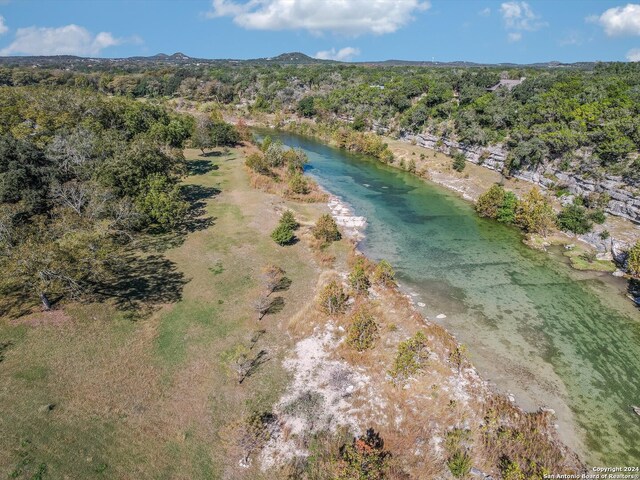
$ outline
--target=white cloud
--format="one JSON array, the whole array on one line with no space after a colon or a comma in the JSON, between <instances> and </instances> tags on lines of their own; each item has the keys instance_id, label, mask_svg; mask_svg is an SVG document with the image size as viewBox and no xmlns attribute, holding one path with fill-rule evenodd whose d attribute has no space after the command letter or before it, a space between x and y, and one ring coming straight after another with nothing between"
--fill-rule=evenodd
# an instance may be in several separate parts
<instances>
[{"instance_id":1,"label":"white cloud","mask_svg":"<svg viewBox=\"0 0 640 480\"><path fill-rule=\"evenodd\" d=\"M344 61L348 61L360 54L360 50L358 48L350 47L345 47L336 51L335 47L330 50L320 51L316 53L314 57L319 59L330 60Z\"/></svg>"},{"instance_id":2,"label":"white cloud","mask_svg":"<svg viewBox=\"0 0 640 480\"><path fill-rule=\"evenodd\" d=\"M126 40L119 38L115 38L110 32L101 32L94 36L86 28L73 24L57 28L41 27L35 27L19 28L16 32L13 42L8 46L0 51L0 55L22 54L27 55L98 55L103 49L122 44Z\"/></svg>"},{"instance_id":3,"label":"white cloud","mask_svg":"<svg viewBox=\"0 0 640 480\"><path fill-rule=\"evenodd\" d=\"M609 36L636 35L640 35L640 4L628 4L623 7L616 7L608 9L599 16L593 16L587 17L587 21L599 24L604 27L605 33Z\"/></svg>"},{"instance_id":4,"label":"white cloud","mask_svg":"<svg viewBox=\"0 0 640 480\"><path fill-rule=\"evenodd\" d=\"M576 31L572 31L559 40L558 44L561 46L578 46L583 44L584 42L582 35Z\"/></svg>"},{"instance_id":5,"label":"white cloud","mask_svg":"<svg viewBox=\"0 0 640 480\"><path fill-rule=\"evenodd\" d=\"M627 53L626 58L629 62L640 62L640 48L635 48L633 49L632 49Z\"/></svg>"},{"instance_id":6,"label":"white cloud","mask_svg":"<svg viewBox=\"0 0 640 480\"><path fill-rule=\"evenodd\" d=\"M490 16L491 12L491 9L488 7L486 7L478 12L479 15L485 17Z\"/></svg>"},{"instance_id":7,"label":"white cloud","mask_svg":"<svg viewBox=\"0 0 640 480\"><path fill-rule=\"evenodd\" d=\"M529 31L534 31L546 26L548 26L546 22L542 21L540 16L535 14L527 2L521 1L509 1L501 4L500 10L507 29Z\"/></svg>"},{"instance_id":8,"label":"white cloud","mask_svg":"<svg viewBox=\"0 0 640 480\"><path fill-rule=\"evenodd\" d=\"M5 20L3 16L0 16L0 35L2 35L8 32L9 28L6 25Z\"/></svg>"},{"instance_id":9,"label":"white cloud","mask_svg":"<svg viewBox=\"0 0 640 480\"><path fill-rule=\"evenodd\" d=\"M232 17L235 23L244 28L260 30L307 30L314 33L321 33L327 31L349 35L358 35L367 33L380 34L392 33L412 20L415 12L428 10L430 2L423 0L255 0L242 1L234 0L212 0L213 10L207 13L208 18L227 16Z\"/></svg>"},{"instance_id":10,"label":"white cloud","mask_svg":"<svg viewBox=\"0 0 640 480\"><path fill-rule=\"evenodd\" d=\"M512 42L517 42L521 40L522 38L522 34L519 32L512 32L508 33L508 41L514 43Z\"/></svg>"}]
</instances>

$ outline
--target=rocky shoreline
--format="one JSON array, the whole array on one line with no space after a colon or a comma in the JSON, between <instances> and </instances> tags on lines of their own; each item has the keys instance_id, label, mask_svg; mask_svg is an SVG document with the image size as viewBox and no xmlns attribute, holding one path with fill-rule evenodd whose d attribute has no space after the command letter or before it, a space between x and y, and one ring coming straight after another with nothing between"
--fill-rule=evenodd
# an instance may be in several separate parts
<instances>
[{"instance_id":1,"label":"rocky shoreline","mask_svg":"<svg viewBox=\"0 0 640 480\"><path fill-rule=\"evenodd\" d=\"M564 172L549 165L532 170L523 170L515 173L514 177L533 183L546 190L555 186L561 186L568 189L571 194L585 196L591 193L607 193L611 199L605 209L607 213L627 219L636 224L640 224L640 197L632 190L634 186L626 184L620 176L607 175L600 179L591 179L572 173ZM468 161L492 170L500 172L504 169L507 158L507 151L500 145L496 145L484 147L476 147L463 144L453 140L435 136L430 134L404 134L399 139L448 154L456 150L462 152Z\"/></svg>"}]
</instances>

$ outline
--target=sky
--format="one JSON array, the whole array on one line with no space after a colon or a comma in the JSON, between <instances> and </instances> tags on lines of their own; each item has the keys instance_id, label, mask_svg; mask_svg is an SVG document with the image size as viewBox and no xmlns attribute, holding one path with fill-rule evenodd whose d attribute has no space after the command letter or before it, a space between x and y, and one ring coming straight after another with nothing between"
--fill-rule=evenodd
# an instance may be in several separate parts
<instances>
[{"instance_id":1,"label":"sky","mask_svg":"<svg viewBox=\"0 0 640 480\"><path fill-rule=\"evenodd\" d=\"M94 57L121 57L180 52L192 57L245 59L276 56L280 53L298 51L314 57L350 61L369 61L391 59L416 60L531 63L545 61L640 61L640 4L603 0L530 0L526 1L458 0L0 0L0 55L48 55L65 54Z\"/></svg>"}]
</instances>

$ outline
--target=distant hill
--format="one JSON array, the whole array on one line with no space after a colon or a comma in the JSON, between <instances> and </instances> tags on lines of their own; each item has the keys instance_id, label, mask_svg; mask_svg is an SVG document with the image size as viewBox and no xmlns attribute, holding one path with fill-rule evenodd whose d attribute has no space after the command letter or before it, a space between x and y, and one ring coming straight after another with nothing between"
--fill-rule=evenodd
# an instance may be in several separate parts
<instances>
[{"instance_id":1,"label":"distant hill","mask_svg":"<svg viewBox=\"0 0 640 480\"><path fill-rule=\"evenodd\" d=\"M591 69L598 62L584 62L569 64L555 61L529 64L503 63L495 64L477 63L465 61L438 62L434 61L418 61L393 59L381 61L355 62L342 62L314 58L300 52L283 53L278 56L252 59L211 59L193 58L180 52L169 55L162 52L152 56L139 56L123 58L103 58L81 57L68 55L52 56L20 56L0 57L0 65L11 66L33 66L65 68L84 67L106 67L116 65L122 66L151 65L217 65L221 66L256 65L303 65L326 64L349 64L387 67L392 66L458 67L458 68L490 66L508 68L526 67L545 68L568 68Z\"/></svg>"}]
</instances>

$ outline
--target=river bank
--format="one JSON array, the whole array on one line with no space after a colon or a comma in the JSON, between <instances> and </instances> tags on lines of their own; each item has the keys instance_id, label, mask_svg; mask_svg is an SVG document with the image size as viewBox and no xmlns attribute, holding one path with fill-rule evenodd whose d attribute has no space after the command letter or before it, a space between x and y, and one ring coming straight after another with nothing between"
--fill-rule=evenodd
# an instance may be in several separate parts
<instances>
[{"instance_id":1,"label":"river bank","mask_svg":"<svg viewBox=\"0 0 640 480\"><path fill-rule=\"evenodd\" d=\"M410 164L415 165L409 173L442 186L454 192L467 201L475 203L480 195L496 183L500 183L508 190L513 192L520 198L528 193L538 183L533 183L524 177L506 177L497 170L478 163L467 161L464 172L457 172L452 169L452 158L439 150L417 143L414 138L406 137L398 139L384 136L384 140L393 155L393 161L387 164L407 172ZM608 215L603 225L594 225L593 231L584 235L572 235L556 229L545 238L534 236L526 242L530 247L544 250L553 245L568 246L572 249L577 243L578 247L569 257L576 257L585 252L592 251L597 255L597 261L591 264L583 262L572 262L579 269L592 269L596 271L616 271L616 275L620 276L624 273L619 269L607 267L607 263L613 264L623 258L623 252L640 240L640 226L623 217ZM272 115L263 115L256 117L242 118L249 125L259 127L274 128L278 126L288 131L315 136L331 144L332 139L319 134L315 129L316 121L294 117L277 118ZM569 197L561 198L550 194L548 197L556 211L560 210ZM232 116L228 120L237 121L240 117ZM637 299L629 297L636 303L640 303ZM310 128L298 128L305 125Z\"/></svg>"},{"instance_id":2,"label":"river bank","mask_svg":"<svg viewBox=\"0 0 640 480\"><path fill-rule=\"evenodd\" d=\"M581 440L593 464L615 463L640 457L634 449L640 434L635 427L635 417L629 406L635 404L640 393L631 388L638 366L638 346L634 334L638 322L636 309L624 298L623 281L605 273L571 270L561 251L538 252L525 246L519 231L477 216L468 202L444 188L423 181L410 174L368 158L332 148L308 138L274 131L271 135L287 145L303 149L310 158L308 173L333 194L343 199L357 215L367 218L366 238L360 242L361 251L374 260L387 259L396 268L400 283L416 295L412 298L422 314L453 332L458 340L468 346L471 358L483 377L491 380L505 394L512 393L519 404L534 409L543 404L557 411L562 439L571 443L572 422L577 424Z\"/></svg>"},{"instance_id":3,"label":"river bank","mask_svg":"<svg viewBox=\"0 0 640 480\"><path fill-rule=\"evenodd\" d=\"M314 256L330 263L328 271L325 264L318 287L319 292L333 277L352 297L348 314L321 315L316 308L305 309L290 320L292 334L297 342L295 353L285 361L293 369L294 381L274 410L292 435L276 435L261 456L268 466L305 452L298 442L302 431L313 432L325 424L329 415L336 426L347 425L356 432L365 424L379 431L394 456L406 465L410 478L439 478L447 474L447 462L451 454L452 435L463 434L475 472L500 477L504 455L517 463L528 457L527 478L538 478L544 464L549 471L581 469L576 456L560 442L555 425L557 414L550 409L521 410L513 399L499 394L480 375L467 355L462 353L462 364L456 366L454 352L461 353L460 346L453 336L434 320L426 317L402 280L401 289L374 284L364 296L353 294L347 278L355 257L361 257L362 253L345 250L345 246L367 242L362 233L369 216L327 187L330 196L321 208L331 213L341 226L344 238L324 249L317 250ZM429 365L396 385L390 381L389 373L401 342L417 332L424 332L428 338ZM355 313L363 308L371 312L379 326L374 348L358 353L349 348L345 339ZM322 400L321 414L315 413L313 423L288 405L305 395L315 398L319 393L322 399L334 399L328 403ZM319 248L310 236L310 223L304 219L297 244ZM306 173L316 180L320 164L315 163L308 144L305 150L312 160ZM363 181L362 188L373 190L385 187ZM332 378L345 376L344 371L351 372L348 382L336 382ZM251 179L250 184L269 190L264 182ZM367 272L374 267L363 249ZM298 217L298 206L289 205ZM514 432L506 436L502 432Z\"/></svg>"}]
</instances>

